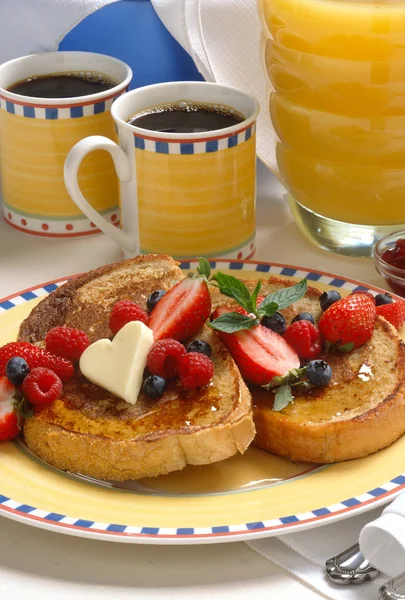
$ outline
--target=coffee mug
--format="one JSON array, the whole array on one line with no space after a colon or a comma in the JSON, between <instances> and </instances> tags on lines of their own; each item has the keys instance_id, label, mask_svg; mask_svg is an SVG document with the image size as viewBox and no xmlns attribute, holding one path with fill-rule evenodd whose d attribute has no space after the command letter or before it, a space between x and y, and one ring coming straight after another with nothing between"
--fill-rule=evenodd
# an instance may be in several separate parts
<instances>
[{"instance_id":1,"label":"coffee mug","mask_svg":"<svg viewBox=\"0 0 405 600\"><path fill-rule=\"evenodd\" d=\"M255 251L255 229L256 121L259 110L258 102L249 95L237 89L218 84L202 82L170 82L143 87L126 93L115 102L111 111L118 130L119 145L104 137L94 136L81 140L70 152L65 163L65 183L72 199L94 224L119 243L128 257L143 252L166 253L178 258L197 256L221 256L241 259L250 257ZM180 101L191 101L211 104L215 108L231 107L244 116L244 120L227 128L199 133L171 133L147 130L128 123L134 115L150 107ZM121 230L117 228L90 203L78 178L82 162L88 154L104 149L112 156L120 183Z\"/></svg>"},{"instance_id":2,"label":"coffee mug","mask_svg":"<svg viewBox=\"0 0 405 600\"><path fill-rule=\"evenodd\" d=\"M117 139L115 127L110 111L114 99L127 90L132 77L131 68L121 61L105 55L85 52L54 52L27 56L10 61L0 66L0 159L4 215L7 222L15 228L32 234L55 237L70 237L98 233L96 225L83 214L71 200L64 184L63 170L66 157L70 149L85 136L99 134L113 140ZM105 153L97 152L83 162L78 175L80 186L94 207L113 222L119 222L118 189L112 160ZM14 84L32 77L53 74L73 74L84 78L99 73L117 84L104 91L88 95L64 98L47 98L21 95L8 90Z\"/></svg>"}]
</instances>

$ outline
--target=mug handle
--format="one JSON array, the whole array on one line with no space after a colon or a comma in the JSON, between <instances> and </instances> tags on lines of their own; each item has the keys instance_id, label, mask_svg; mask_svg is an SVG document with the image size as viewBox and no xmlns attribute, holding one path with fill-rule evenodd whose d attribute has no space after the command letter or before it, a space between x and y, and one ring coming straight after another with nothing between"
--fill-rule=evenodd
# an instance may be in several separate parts
<instances>
[{"instance_id":1,"label":"mug handle","mask_svg":"<svg viewBox=\"0 0 405 600\"><path fill-rule=\"evenodd\" d=\"M139 254L139 241L138 226L137 203L134 202L135 206L132 214L123 219L122 230L108 221L90 205L81 192L78 181L78 172L82 161L86 155L95 150L106 150L112 157L117 175L121 183L128 183L133 179L131 162L121 147L107 137L101 136L89 136L75 144L67 156L64 167L64 179L67 190L72 200L78 207L100 230L118 243L123 249L132 254Z\"/></svg>"}]
</instances>

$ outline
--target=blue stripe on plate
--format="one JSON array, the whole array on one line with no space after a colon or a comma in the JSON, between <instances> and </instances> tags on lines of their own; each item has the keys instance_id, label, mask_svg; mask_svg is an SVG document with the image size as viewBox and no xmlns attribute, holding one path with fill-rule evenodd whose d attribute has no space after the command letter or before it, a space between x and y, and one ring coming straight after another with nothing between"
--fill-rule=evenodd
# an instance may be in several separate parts
<instances>
[{"instance_id":1,"label":"blue stripe on plate","mask_svg":"<svg viewBox=\"0 0 405 600\"><path fill-rule=\"evenodd\" d=\"M159 528L145 527L141 529L141 533L143 534L152 535L157 535L159 532Z\"/></svg>"},{"instance_id":2,"label":"blue stripe on plate","mask_svg":"<svg viewBox=\"0 0 405 600\"><path fill-rule=\"evenodd\" d=\"M321 508L312 511L314 515L319 516L327 515L330 514L331 511L326 508Z\"/></svg>"},{"instance_id":3,"label":"blue stripe on plate","mask_svg":"<svg viewBox=\"0 0 405 600\"><path fill-rule=\"evenodd\" d=\"M91 527L94 523L94 521L79 519L73 524L78 527L87 528Z\"/></svg>"},{"instance_id":4,"label":"blue stripe on plate","mask_svg":"<svg viewBox=\"0 0 405 600\"><path fill-rule=\"evenodd\" d=\"M282 269L280 273L282 275L289 276L293 276L295 275L297 271L294 269L285 267L285 268Z\"/></svg>"},{"instance_id":5,"label":"blue stripe on plate","mask_svg":"<svg viewBox=\"0 0 405 600\"><path fill-rule=\"evenodd\" d=\"M29 505L23 504L16 508L17 511L27 514L35 510L35 508Z\"/></svg>"},{"instance_id":6,"label":"blue stripe on plate","mask_svg":"<svg viewBox=\"0 0 405 600\"><path fill-rule=\"evenodd\" d=\"M254 522L250 523L247 523L246 525L247 529L252 531L253 530L261 529L265 528L265 526L263 522Z\"/></svg>"},{"instance_id":7,"label":"blue stripe on plate","mask_svg":"<svg viewBox=\"0 0 405 600\"><path fill-rule=\"evenodd\" d=\"M384 489L380 487L378 487L371 490L368 493L373 496L376 497L380 496L385 494L387 490Z\"/></svg>"},{"instance_id":8,"label":"blue stripe on plate","mask_svg":"<svg viewBox=\"0 0 405 600\"><path fill-rule=\"evenodd\" d=\"M347 507L352 507L357 505L361 503L357 498L351 498L340 502Z\"/></svg>"},{"instance_id":9,"label":"blue stripe on plate","mask_svg":"<svg viewBox=\"0 0 405 600\"><path fill-rule=\"evenodd\" d=\"M242 270L244 265L240 262L230 262L229 265L229 269L232 270Z\"/></svg>"},{"instance_id":10,"label":"blue stripe on plate","mask_svg":"<svg viewBox=\"0 0 405 600\"><path fill-rule=\"evenodd\" d=\"M43 286L43 289L50 293L58 288L58 285L51 283L53 284L48 284Z\"/></svg>"},{"instance_id":11,"label":"blue stripe on plate","mask_svg":"<svg viewBox=\"0 0 405 600\"><path fill-rule=\"evenodd\" d=\"M321 274L317 273L316 273L311 272L306 275L306 279L310 280L311 281L318 281L322 276Z\"/></svg>"},{"instance_id":12,"label":"blue stripe on plate","mask_svg":"<svg viewBox=\"0 0 405 600\"><path fill-rule=\"evenodd\" d=\"M7 310L12 308L16 305L14 303L9 300L3 301L5 302L0 303L0 308L2 308L5 310Z\"/></svg>"},{"instance_id":13,"label":"blue stripe on plate","mask_svg":"<svg viewBox=\"0 0 405 600\"><path fill-rule=\"evenodd\" d=\"M190 269L190 262L181 262L180 265L180 269Z\"/></svg>"},{"instance_id":14,"label":"blue stripe on plate","mask_svg":"<svg viewBox=\"0 0 405 600\"><path fill-rule=\"evenodd\" d=\"M259 272L267 273L270 271L271 267L270 265L260 264L256 266L256 271Z\"/></svg>"},{"instance_id":15,"label":"blue stripe on plate","mask_svg":"<svg viewBox=\"0 0 405 600\"><path fill-rule=\"evenodd\" d=\"M61 521L64 517L65 516L58 513L49 513L45 518L50 521L57 522Z\"/></svg>"},{"instance_id":16,"label":"blue stripe on plate","mask_svg":"<svg viewBox=\"0 0 405 600\"><path fill-rule=\"evenodd\" d=\"M344 280L336 278L335 278L331 280L329 284L335 287L342 287L344 286L346 282Z\"/></svg>"},{"instance_id":17,"label":"blue stripe on plate","mask_svg":"<svg viewBox=\"0 0 405 600\"><path fill-rule=\"evenodd\" d=\"M176 531L178 535L194 535L194 528L178 528Z\"/></svg>"},{"instance_id":18,"label":"blue stripe on plate","mask_svg":"<svg viewBox=\"0 0 405 600\"><path fill-rule=\"evenodd\" d=\"M229 531L229 527L227 526L215 526L210 529L212 529L212 533L218 534L223 533L228 533Z\"/></svg>"},{"instance_id":19,"label":"blue stripe on plate","mask_svg":"<svg viewBox=\"0 0 405 600\"><path fill-rule=\"evenodd\" d=\"M125 531L126 527L127 526L116 524L111 524L105 529L108 531L116 532L117 533L121 533Z\"/></svg>"},{"instance_id":20,"label":"blue stripe on plate","mask_svg":"<svg viewBox=\"0 0 405 600\"><path fill-rule=\"evenodd\" d=\"M33 299L38 297L34 294L32 291L28 291L21 294L21 297L28 301Z\"/></svg>"},{"instance_id":21,"label":"blue stripe on plate","mask_svg":"<svg viewBox=\"0 0 405 600\"><path fill-rule=\"evenodd\" d=\"M286 524L294 523L295 522L299 522L299 520L296 515L291 515L289 516L280 518L281 523Z\"/></svg>"}]
</instances>

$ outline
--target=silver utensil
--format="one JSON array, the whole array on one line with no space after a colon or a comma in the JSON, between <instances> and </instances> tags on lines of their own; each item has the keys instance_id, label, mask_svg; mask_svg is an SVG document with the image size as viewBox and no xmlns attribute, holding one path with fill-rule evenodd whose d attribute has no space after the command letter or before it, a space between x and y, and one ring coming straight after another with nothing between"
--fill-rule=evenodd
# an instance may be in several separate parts
<instances>
[{"instance_id":1,"label":"silver utensil","mask_svg":"<svg viewBox=\"0 0 405 600\"><path fill-rule=\"evenodd\" d=\"M400 600L405 599L405 572L392 579L380 587L378 596L379 600Z\"/></svg>"},{"instance_id":2,"label":"silver utensil","mask_svg":"<svg viewBox=\"0 0 405 600\"><path fill-rule=\"evenodd\" d=\"M372 566L364 557L361 552L358 544L355 545L345 550L339 554L326 561L325 570L326 575L333 583L341 585L360 584L376 579L380 573L377 569ZM394 598L405 598L405 596L381 596L384 600Z\"/></svg>"}]
</instances>

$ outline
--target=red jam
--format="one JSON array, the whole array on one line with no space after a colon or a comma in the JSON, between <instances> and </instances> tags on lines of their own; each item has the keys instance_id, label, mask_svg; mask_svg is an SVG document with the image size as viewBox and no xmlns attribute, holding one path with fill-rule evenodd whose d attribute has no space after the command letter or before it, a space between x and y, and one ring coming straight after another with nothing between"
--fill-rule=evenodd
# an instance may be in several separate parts
<instances>
[{"instance_id":1,"label":"red jam","mask_svg":"<svg viewBox=\"0 0 405 600\"><path fill-rule=\"evenodd\" d=\"M381 256L382 260L383 260L390 265L402 271L404 275L404 281L405 279L405 239L398 239L395 245L392 249L388 249L383 252ZM393 290L401 296L405 297L405 284L401 285L391 279L387 275L387 280L388 280Z\"/></svg>"}]
</instances>

